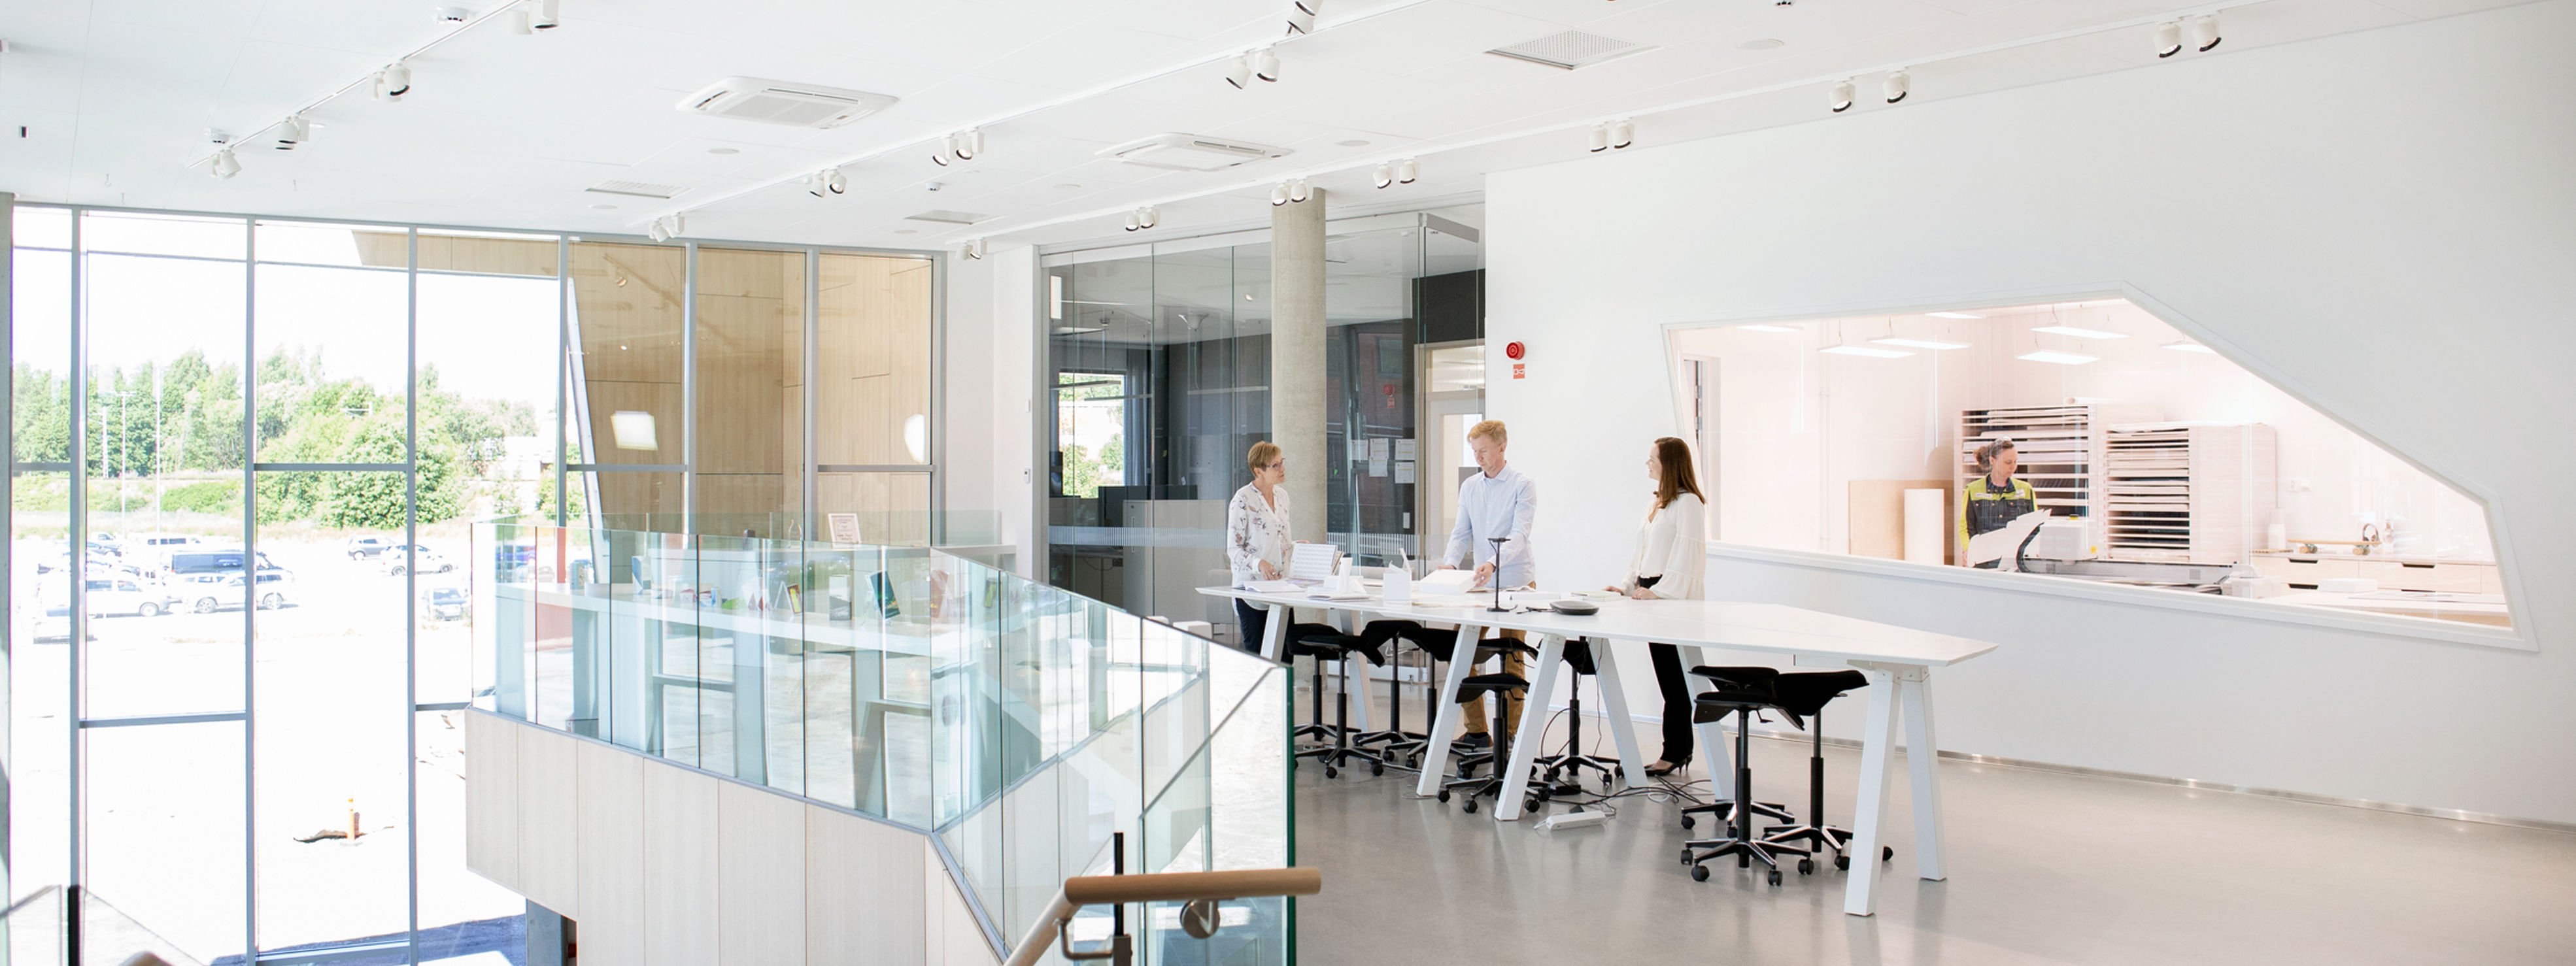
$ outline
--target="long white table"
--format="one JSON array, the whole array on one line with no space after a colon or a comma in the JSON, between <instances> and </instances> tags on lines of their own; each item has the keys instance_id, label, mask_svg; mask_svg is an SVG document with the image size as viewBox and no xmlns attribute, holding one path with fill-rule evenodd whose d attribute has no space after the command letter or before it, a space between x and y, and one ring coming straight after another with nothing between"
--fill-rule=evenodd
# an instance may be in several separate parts
<instances>
[{"instance_id":1,"label":"long white table","mask_svg":"<svg viewBox=\"0 0 2576 966\"><path fill-rule=\"evenodd\" d=\"M1199 593L1265 606L1269 611L1261 654L1278 661L1294 607L1456 626L1457 652L1443 680L1417 795L1436 795L1462 711L1456 697L1473 664L1473 648L1487 630L1517 630L1536 638L1538 649L1528 699L1536 705L1522 717L1493 815L1497 821L1515 821L1549 716L1543 709L1555 683L1568 638L1608 642L1593 649L1601 670L1597 679L1628 783L1645 784L1634 731L1616 669L1616 653L1652 642L1680 646L1686 666L1706 665L1703 648L1789 655L1798 665L1854 667L1869 674L1868 700L1845 909L1850 915L1873 916L1896 725L1901 716L1906 732L1916 837L1913 859L1919 878L1937 881L1946 877L1929 672L1992 651L1994 644L1774 604L1676 600L1605 600L1595 616L1570 616L1549 611L1493 612L1490 597L1424 598L1410 602L1316 599L1305 593L1261 593L1230 587L1208 587ZM1713 723L1696 726L1717 795L1733 796L1731 750Z\"/></svg>"}]
</instances>

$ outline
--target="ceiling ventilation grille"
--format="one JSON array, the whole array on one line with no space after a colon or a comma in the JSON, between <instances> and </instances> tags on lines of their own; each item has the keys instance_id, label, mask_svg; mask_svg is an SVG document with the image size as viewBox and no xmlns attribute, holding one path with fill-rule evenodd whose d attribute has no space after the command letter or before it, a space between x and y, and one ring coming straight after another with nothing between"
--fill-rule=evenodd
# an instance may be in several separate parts
<instances>
[{"instance_id":1,"label":"ceiling ventilation grille","mask_svg":"<svg viewBox=\"0 0 2576 966\"><path fill-rule=\"evenodd\" d=\"M892 105L899 99L888 95L812 85L743 77L727 77L686 97L675 105L678 110L712 116L820 129L839 127Z\"/></svg>"},{"instance_id":2,"label":"ceiling ventilation grille","mask_svg":"<svg viewBox=\"0 0 2576 966\"><path fill-rule=\"evenodd\" d=\"M661 199L672 198L685 191L685 187L621 180L607 180L584 190L589 192Z\"/></svg>"},{"instance_id":3,"label":"ceiling ventilation grille","mask_svg":"<svg viewBox=\"0 0 2576 966\"><path fill-rule=\"evenodd\" d=\"M1180 133L1166 133L1137 140L1098 151L1097 156L1135 165L1170 170L1207 172L1222 170L1255 161L1283 157L1291 153L1289 149Z\"/></svg>"},{"instance_id":4,"label":"ceiling ventilation grille","mask_svg":"<svg viewBox=\"0 0 2576 966\"><path fill-rule=\"evenodd\" d=\"M1654 49L1650 46L1574 30L1569 30L1518 44L1492 49L1490 54L1571 70Z\"/></svg>"},{"instance_id":5,"label":"ceiling ventilation grille","mask_svg":"<svg viewBox=\"0 0 2576 966\"><path fill-rule=\"evenodd\" d=\"M932 210L907 216L905 220L911 220L960 225L970 225L995 217L991 215L970 213L948 210Z\"/></svg>"}]
</instances>

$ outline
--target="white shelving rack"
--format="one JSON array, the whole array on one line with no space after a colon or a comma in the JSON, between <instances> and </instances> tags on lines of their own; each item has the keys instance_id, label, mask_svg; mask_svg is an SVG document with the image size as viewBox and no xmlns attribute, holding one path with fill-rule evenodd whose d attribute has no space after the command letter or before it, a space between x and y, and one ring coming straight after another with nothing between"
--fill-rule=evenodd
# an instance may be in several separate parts
<instances>
[{"instance_id":1,"label":"white shelving rack","mask_svg":"<svg viewBox=\"0 0 2576 966\"><path fill-rule=\"evenodd\" d=\"M1954 491L1978 475L1974 450L1999 437L2013 440L2019 463L2018 476L2031 482L2037 507L2064 517L2100 518L2104 508L2101 469L2104 463L2103 430L2109 423L2154 420L2158 414L2152 407L2073 403L2061 405L1983 408L1962 410Z\"/></svg>"},{"instance_id":2,"label":"white shelving rack","mask_svg":"<svg viewBox=\"0 0 2576 966\"><path fill-rule=\"evenodd\" d=\"M2273 428L2265 424L2150 423L2113 425L2105 434L2103 469L2107 554L2115 559L2201 563L2237 563L2262 542L2262 532L2277 507L2277 444Z\"/></svg>"}]
</instances>

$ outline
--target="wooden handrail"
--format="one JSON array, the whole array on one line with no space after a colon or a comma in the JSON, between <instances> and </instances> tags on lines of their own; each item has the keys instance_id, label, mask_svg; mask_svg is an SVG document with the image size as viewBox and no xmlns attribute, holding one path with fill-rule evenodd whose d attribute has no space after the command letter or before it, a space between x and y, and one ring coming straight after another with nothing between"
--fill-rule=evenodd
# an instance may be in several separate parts
<instances>
[{"instance_id":1,"label":"wooden handrail","mask_svg":"<svg viewBox=\"0 0 2576 966\"><path fill-rule=\"evenodd\" d=\"M1320 870L1309 866L1271 869L1073 877L1064 881L1063 893L1074 906L1278 896L1310 896L1319 893L1323 881Z\"/></svg>"}]
</instances>

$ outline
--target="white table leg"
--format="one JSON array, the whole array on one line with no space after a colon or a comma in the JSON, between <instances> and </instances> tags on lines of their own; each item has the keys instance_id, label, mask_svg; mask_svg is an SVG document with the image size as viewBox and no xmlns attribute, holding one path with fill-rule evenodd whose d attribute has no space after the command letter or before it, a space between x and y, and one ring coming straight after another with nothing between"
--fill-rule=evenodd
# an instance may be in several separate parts
<instances>
[{"instance_id":1,"label":"white table leg","mask_svg":"<svg viewBox=\"0 0 2576 966\"><path fill-rule=\"evenodd\" d=\"M1607 715L1601 725L1611 732L1619 755L1625 782L1631 787L1641 787L1647 783L1634 726L1613 655L1614 642L1595 638L1591 644L1598 671L1596 680Z\"/></svg>"},{"instance_id":2,"label":"white table leg","mask_svg":"<svg viewBox=\"0 0 2576 966\"><path fill-rule=\"evenodd\" d=\"M1280 662L1289 623L1293 620L1293 610L1285 604L1255 604L1268 611L1260 655L1273 662Z\"/></svg>"},{"instance_id":3,"label":"white table leg","mask_svg":"<svg viewBox=\"0 0 2576 966\"><path fill-rule=\"evenodd\" d=\"M1846 914L1873 916L1883 836L1887 789L1892 777L1891 747L1895 737L1895 710L1900 684L1891 672L1871 668L1867 721L1862 734L1862 757L1855 808L1855 833L1849 852L1851 860L1845 903Z\"/></svg>"},{"instance_id":4,"label":"white table leg","mask_svg":"<svg viewBox=\"0 0 2576 966\"><path fill-rule=\"evenodd\" d=\"M1941 802L1937 772L1937 745L1934 734L1931 697L1926 672L1919 668L1898 676L1904 691L1903 713L1907 735L1906 743L1916 835L1914 859L1920 879L1938 881L1946 879Z\"/></svg>"},{"instance_id":5,"label":"white table leg","mask_svg":"<svg viewBox=\"0 0 2576 966\"><path fill-rule=\"evenodd\" d=\"M1347 668L1347 679L1350 683L1352 708L1351 715L1355 734L1374 731L1370 700L1371 690L1369 666L1365 658L1354 654L1349 658L1351 666ZM1362 616L1344 609L1327 610L1329 623L1344 634L1354 634L1363 623Z\"/></svg>"},{"instance_id":6,"label":"white table leg","mask_svg":"<svg viewBox=\"0 0 2576 966\"><path fill-rule=\"evenodd\" d=\"M1711 801L1731 801L1733 797L1734 764L1732 758L1732 747L1721 720L1694 724L1694 729L1712 786ZM1707 665L1703 649L1696 646L1684 646L1679 649L1686 681L1695 683L1701 679L1689 674L1690 669Z\"/></svg>"},{"instance_id":7,"label":"white table leg","mask_svg":"<svg viewBox=\"0 0 2576 966\"><path fill-rule=\"evenodd\" d=\"M1493 811L1498 821L1516 821L1522 814L1521 804L1528 790L1529 773L1544 735L1548 716L1546 710L1563 656L1565 639L1557 634L1541 635L1536 670L1527 693L1519 728L1513 740L1506 771Z\"/></svg>"},{"instance_id":8,"label":"white table leg","mask_svg":"<svg viewBox=\"0 0 2576 966\"><path fill-rule=\"evenodd\" d=\"M1432 722L1427 732L1428 743L1416 790L1417 797L1431 797L1439 793L1441 783L1448 773L1446 760L1463 713L1457 697L1465 678L1471 675L1482 627L1463 623L1458 630L1450 660L1436 698Z\"/></svg>"}]
</instances>

